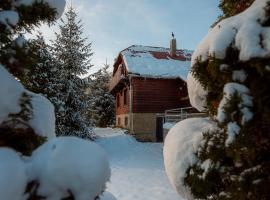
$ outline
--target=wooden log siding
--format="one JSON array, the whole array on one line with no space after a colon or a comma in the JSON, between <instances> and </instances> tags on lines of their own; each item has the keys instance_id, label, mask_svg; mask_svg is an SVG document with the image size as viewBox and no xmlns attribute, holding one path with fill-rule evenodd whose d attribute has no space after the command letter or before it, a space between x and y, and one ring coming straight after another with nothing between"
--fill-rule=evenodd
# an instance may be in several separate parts
<instances>
[{"instance_id":1,"label":"wooden log siding","mask_svg":"<svg viewBox=\"0 0 270 200\"><path fill-rule=\"evenodd\" d=\"M120 92L119 90L116 94L116 115L125 114L130 113L130 102L129 93L129 89L130 88L127 87L123 88ZM127 102L128 103L124 104L124 93L125 89L127 93ZM119 105L117 108L118 100L120 100Z\"/></svg>"},{"instance_id":2,"label":"wooden log siding","mask_svg":"<svg viewBox=\"0 0 270 200\"><path fill-rule=\"evenodd\" d=\"M180 99L187 96L187 92L186 83L179 79L161 79L147 78L133 77L131 82L133 90L133 113L164 113L164 111L168 109L172 109L182 107L190 106L189 101Z\"/></svg>"}]
</instances>

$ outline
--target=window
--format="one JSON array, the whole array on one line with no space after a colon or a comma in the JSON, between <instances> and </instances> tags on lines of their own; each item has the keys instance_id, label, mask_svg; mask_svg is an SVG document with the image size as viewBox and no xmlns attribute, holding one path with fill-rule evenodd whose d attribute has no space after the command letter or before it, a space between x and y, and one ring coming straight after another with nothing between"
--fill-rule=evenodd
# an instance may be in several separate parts
<instances>
[{"instance_id":1,"label":"window","mask_svg":"<svg viewBox=\"0 0 270 200\"><path fill-rule=\"evenodd\" d=\"M129 125L128 124L128 117L125 117L125 126Z\"/></svg>"},{"instance_id":2,"label":"window","mask_svg":"<svg viewBox=\"0 0 270 200\"><path fill-rule=\"evenodd\" d=\"M124 105L127 105L128 99L127 89L125 89L124 92Z\"/></svg>"},{"instance_id":3,"label":"window","mask_svg":"<svg viewBox=\"0 0 270 200\"><path fill-rule=\"evenodd\" d=\"M120 95L118 93L117 98L117 107L121 106L120 105Z\"/></svg>"},{"instance_id":4,"label":"window","mask_svg":"<svg viewBox=\"0 0 270 200\"><path fill-rule=\"evenodd\" d=\"M120 127L121 123L121 118L119 116L118 118L117 122L118 120L118 124Z\"/></svg>"}]
</instances>

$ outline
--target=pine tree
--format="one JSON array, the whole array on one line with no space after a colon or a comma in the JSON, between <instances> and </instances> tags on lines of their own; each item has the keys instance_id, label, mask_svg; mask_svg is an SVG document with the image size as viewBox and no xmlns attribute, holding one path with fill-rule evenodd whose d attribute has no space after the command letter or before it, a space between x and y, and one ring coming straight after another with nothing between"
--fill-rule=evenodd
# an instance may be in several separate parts
<instances>
[{"instance_id":1,"label":"pine tree","mask_svg":"<svg viewBox=\"0 0 270 200\"><path fill-rule=\"evenodd\" d=\"M83 138L87 137L91 138L91 130L88 126L87 119L84 118L84 114L86 109L85 96L85 92L86 86L84 81L79 77L86 74L88 69L92 66L90 63L90 59L92 55L91 47L91 43L87 43L87 38L82 38L83 28L80 20L77 20L77 15L74 9L71 6L65 15L66 20L61 19L60 29L60 33L56 33L56 39L52 45L52 50L55 58L59 63L58 72L59 70L59 80L61 83L61 87L59 91L59 99L64 105L56 109L56 117L57 135L75 135Z\"/></svg>"},{"instance_id":2,"label":"pine tree","mask_svg":"<svg viewBox=\"0 0 270 200\"><path fill-rule=\"evenodd\" d=\"M29 50L29 45L23 36L24 32L29 31L33 28L38 26L43 22L52 23L56 18L56 9L50 7L46 1L33 1L32 3L28 2L12 0L2 0L0 6L0 67L4 66L7 69L22 83L25 83L25 75L26 71L31 71L36 64L33 58L33 52ZM32 116L31 94L23 92L20 99L19 104L22 110L18 113L10 113L7 120L6 118L0 125L0 146L8 146L17 150L25 154L29 154L39 145L44 142L44 138L36 134L34 130L30 127L28 123ZM0 87L12 87L9 85L3 85ZM0 96L0 103L1 99L6 97ZM10 92L16 92L11 90Z\"/></svg>"},{"instance_id":3,"label":"pine tree","mask_svg":"<svg viewBox=\"0 0 270 200\"><path fill-rule=\"evenodd\" d=\"M88 90L89 98L89 107L87 117L92 120L95 126L101 127L105 127L111 125L113 125L115 120L115 102L114 97L110 94L109 89L108 87L111 75L110 74L107 70L108 70L109 65L105 64L105 66L97 72L88 77L89 81L89 86Z\"/></svg>"},{"instance_id":4,"label":"pine tree","mask_svg":"<svg viewBox=\"0 0 270 200\"><path fill-rule=\"evenodd\" d=\"M204 143L200 150L197 152L198 162L188 169L185 182L195 197L201 199L225 199L244 200L248 199L253 200L263 200L270 199L269 191L270 179L270 96L270 80L269 65L270 61L269 56L256 55L243 59L240 53L243 49L235 44L234 40L226 50L224 58L217 57L216 55L210 55L207 60L197 59L193 66L192 71L193 75L207 91L206 102L206 109L212 118L218 125L218 129L208 131L203 133L204 139ZM221 3L225 16L230 16L235 14L243 9L237 11L238 5L248 6L252 1L239 1L223 0ZM262 20L257 19L258 27L270 27L270 1L264 1L257 0L257 9L266 2L266 6L257 13L264 14L265 18ZM269 36L261 34L259 44L261 49L266 49L263 41L268 40L269 43ZM226 23L217 25L218 28L223 28L231 21L226 21ZM208 162L208 168L203 167ZM245 31L252 31L252 28ZM258 28L253 26L253 30Z\"/></svg>"},{"instance_id":5,"label":"pine tree","mask_svg":"<svg viewBox=\"0 0 270 200\"><path fill-rule=\"evenodd\" d=\"M33 39L29 41L30 45L29 45L31 50L33 53L33 60L34 58L36 64L35 65L34 69L30 71L27 71L26 76L26 80L27 78L26 84L25 84L28 89L36 93L41 93L45 96L47 97L52 96L53 90L53 85L56 84L58 78L57 77L58 70L57 69L57 61L55 60L50 52L50 46L45 43L43 35L39 32L36 39Z\"/></svg>"}]
</instances>

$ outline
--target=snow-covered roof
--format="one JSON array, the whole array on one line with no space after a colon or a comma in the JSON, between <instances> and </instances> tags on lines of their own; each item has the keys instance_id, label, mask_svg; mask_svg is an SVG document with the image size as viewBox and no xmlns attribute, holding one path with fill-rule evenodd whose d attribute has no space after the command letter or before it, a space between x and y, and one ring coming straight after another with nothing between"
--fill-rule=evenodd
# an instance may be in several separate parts
<instances>
[{"instance_id":1,"label":"snow-covered roof","mask_svg":"<svg viewBox=\"0 0 270 200\"><path fill-rule=\"evenodd\" d=\"M158 77L165 78L176 78L180 77L182 79L186 81L188 73L190 68L191 62L191 56L194 51L186 50L176 50L176 56L172 57L170 54L170 49L161 47L153 47L137 45L133 45L122 51L119 53L122 55L123 59L128 71L128 73L132 74L136 74L142 76Z\"/></svg>"}]
</instances>

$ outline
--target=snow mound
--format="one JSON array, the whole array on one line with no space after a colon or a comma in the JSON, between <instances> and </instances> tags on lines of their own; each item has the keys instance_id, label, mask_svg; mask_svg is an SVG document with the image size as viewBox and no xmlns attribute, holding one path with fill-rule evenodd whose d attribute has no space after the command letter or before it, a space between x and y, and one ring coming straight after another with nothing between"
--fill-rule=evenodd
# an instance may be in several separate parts
<instances>
[{"instance_id":1,"label":"snow mound","mask_svg":"<svg viewBox=\"0 0 270 200\"><path fill-rule=\"evenodd\" d=\"M1 84L0 91L0 124L5 120L7 119L9 114L12 113L16 113L20 112L21 108L19 105L19 101L23 92L24 92L24 89L20 82L18 82L0 63L0 86Z\"/></svg>"},{"instance_id":2,"label":"snow mound","mask_svg":"<svg viewBox=\"0 0 270 200\"><path fill-rule=\"evenodd\" d=\"M31 102L32 107L33 115L28 124L34 129L36 134L49 138L55 137L55 122L54 107L51 102L41 95L30 92L24 88L20 82L15 79L1 64L0 66L0 84L6 87L0 87L0 124L9 118L9 114L15 114L21 112L20 101L23 93L28 94L31 98Z\"/></svg>"},{"instance_id":3,"label":"snow mound","mask_svg":"<svg viewBox=\"0 0 270 200\"><path fill-rule=\"evenodd\" d=\"M21 200L25 190L27 183L27 177L25 171L25 166L24 164L18 155L14 150L7 148L0 148L0 175L1 173L0 180L0 188L1 200ZM11 183L13 184L8 184Z\"/></svg>"},{"instance_id":4,"label":"snow mound","mask_svg":"<svg viewBox=\"0 0 270 200\"><path fill-rule=\"evenodd\" d=\"M239 50L239 61L247 61L253 58L270 58L270 27L262 25L267 19L267 12L265 8L269 0L256 0L248 9L241 13L232 17L224 19L211 29L209 31L207 35L199 45L192 56L191 65L192 66L200 59L204 61L208 60L209 56L214 56L219 59L224 59L226 55L226 50L231 46ZM191 105L201 111L204 107L207 93L201 85L193 76L191 72L188 77L188 89Z\"/></svg>"},{"instance_id":5,"label":"snow mound","mask_svg":"<svg viewBox=\"0 0 270 200\"><path fill-rule=\"evenodd\" d=\"M163 149L165 169L171 183L177 192L183 197L190 200L193 199L189 188L184 185L184 179L186 175L186 170L197 162L197 158L195 154L199 148L203 143L203 132L214 128L215 124L207 118L191 118L182 121L178 123L173 127L170 130L165 140L164 145L164 151Z\"/></svg>"},{"instance_id":6,"label":"snow mound","mask_svg":"<svg viewBox=\"0 0 270 200\"><path fill-rule=\"evenodd\" d=\"M68 191L72 192L76 200L82 200L89 199L93 200L105 189L105 185L110 177L110 170L107 156L104 150L99 146L93 142L74 137L59 137L51 140L41 146L36 150L32 154L28 169L28 173L31 180L38 180L40 184L38 190L38 194L42 196L46 196L50 199L60 199L68 196Z\"/></svg>"},{"instance_id":7,"label":"snow mound","mask_svg":"<svg viewBox=\"0 0 270 200\"><path fill-rule=\"evenodd\" d=\"M188 93L191 105L197 109L197 110L201 112L205 110L206 104L206 96L208 92L203 88L201 84L197 81L191 73L189 73L187 79L187 83Z\"/></svg>"},{"instance_id":8,"label":"snow mound","mask_svg":"<svg viewBox=\"0 0 270 200\"><path fill-rule=\"evenodd\" d=\"M29 122L30 126L35 130L36 134L41 135L39 136L47 137L48 139L56 137L55 130L55 122L54 107L50 101L48 99L41 95L30 92L27 92L32 96L31 101L31 102L33 109L33 116L31 120Z\"/></svg>"}]
</instances>

